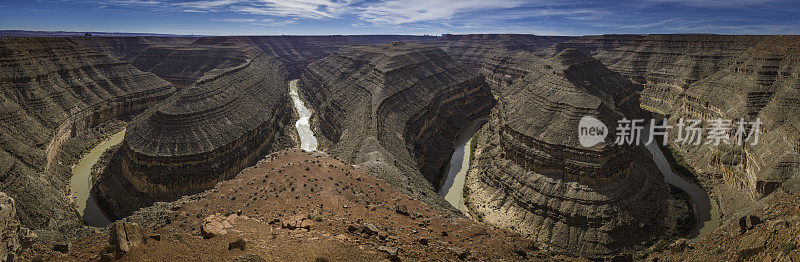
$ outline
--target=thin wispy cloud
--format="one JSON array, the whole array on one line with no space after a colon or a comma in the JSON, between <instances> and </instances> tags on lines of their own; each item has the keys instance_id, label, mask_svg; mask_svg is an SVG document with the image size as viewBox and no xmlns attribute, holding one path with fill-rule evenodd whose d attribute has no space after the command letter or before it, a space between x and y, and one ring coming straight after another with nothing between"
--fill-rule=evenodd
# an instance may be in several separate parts
<instances>
[{"instance_id":1,"label":"thin wispy cloud","mask_svg":"<svg viewBox=\"0 0 800 262\"><path fill-rule=\"evenodd\" d=\"M251 28L262 27L282 27L281 31L269 31L287 33L306 32L312 34L369 33L476 33L483 32L506 33L587 34L616 33L679 33L696 32L732 34L743 33L775 34L797 32L800 27L800 7L791 0L503 0L499 1L481 0L195 0L189 1L167 0L41 0L37 1L2 2L10 8L0 8L1 18L8 28L26 21L32 24L59 18L58 15L25 19L52 9L52 13L63 12L65 20L79 11L90 10L95 19L106 19L104 23L86 23L86 27L95 28L99 25L112 26L106 22L119 20L119 25L129 26L148 24L157 29L173 21L182 26L199 23L203 27L216 27L220 34L232 34L259 33L268 31L229 31L231 26ZM56 20L49 26L63 29L62 22ZM80 7L73 10L60 10L65 4ZM153 19L142 20L143 15Z\"/></svg>"},{"instance_id":2,"label":"thin wispy cloud","mask_svg":"<svg viewBox=\"0 0 800 262\"><path fill-rule=\"evenodd\" d=\"M399 1L390 1L382 2L358 8L361 20L368 22L375 23L401 24L428 21L446 20L453 18L459 13L482 10L492 10L510 8L516 7L521 5L525 2L512 0L506 1L466 0L458 1L428 0L401 0Z\"/></svg>"}]
</instances>

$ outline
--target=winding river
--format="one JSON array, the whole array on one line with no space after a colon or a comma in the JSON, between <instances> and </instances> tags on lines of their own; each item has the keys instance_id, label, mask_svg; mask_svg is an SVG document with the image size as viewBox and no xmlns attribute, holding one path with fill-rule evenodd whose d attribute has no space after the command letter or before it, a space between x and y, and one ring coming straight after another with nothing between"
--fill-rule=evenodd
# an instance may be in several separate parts
<instances>
[{"instance_id":1,"label":"winding river","mask_svg":"<svg viewBox=\"0 0 800 262\"><path fill-rule=\"evenodd\" d=\"M76 205L79 213L84 219L88 226L103 227L110 223L97 204L94 196L90 194L92 183L91 169L97 163L104 152L111 147L116 145L123 141L125 132L124 129L92 148L89 153L83 156L77 164L72 167L72 176L70 180L70 190L73 203Z\"/></svg>"},{"instance_id":2,"label":"winding river","mask_svg":"<svg viewBox=\"0 0 800 262\"><path fill-rule=\"evenodd\" d=\"M659 147L655 141L645 146L651 154L658 168L664 176L666 182L682 190L688 194L694 203L694 210L697 215L697 220L698 224L696 228L687 238L690 239L695 239L702 235L712 232L719 226L719 216L717 206L712 204L709 195L701 188L697 185L684 179L675 173ZM647 131L642 132L642 140L647 140ZM645 127L645 130L649 130L649 127Z\"/></svg>"},{"instance_id":3,"label":"winding river","mask_svg":"<svg viewBox=\"0 0 800 262\"><path fill-rule=\"evenodd\" d=\"M712 204L709 196L703 189L693 183L685 180L674 172L658 145L653 142L645 146L651 154L658 168L663 175L666 182L681 189L689 195L694 203L694 207L697 217L698 225L687 238L691 239L695 239L704 234L712 232L719 226L719 216L717 206ZM463 188L465 184L465 177L469 167L470 149L471 138L480 126L487 121L486 117L472 122L460 132L457 140L456 149L454 152L449 165L448 176L439 193L452 205L466 214L466 209L463 199ZM646 139L648 133L642 132L642 138Z\"/></svg>"},{"instance_id":4,"label":"winding river","mask_svg":"<svg viewBox=\"0 0 800 262\"><path fill-rule=\"evenodd\" d=\"M449 164L448 174L446 179L440 190L439 194L443 196L445 200L465 214L468 214L463 199L463 191L466 176L469 166L471 139L480 126L489 120L486 118L482 118L471 121L471 123L460 131L456 141L456 147Z\"/></svg>"},{"instance_id":5,"label":"winding river","mask_svg":"<svg viewBox=\"0 0 800 262\"><path fill-rule=\"evenodd\" d=\"M300 137L300 148L305 151L311 152L316 150L318 143L311 129L310 124L311 111L305 106L303 101L300 98L297 84L300 79L294 79L289 82L289 90L291 98L292 98L294 107L299 116L299 118L295 124L295 126Z\"/></svg>"}]
</instances>

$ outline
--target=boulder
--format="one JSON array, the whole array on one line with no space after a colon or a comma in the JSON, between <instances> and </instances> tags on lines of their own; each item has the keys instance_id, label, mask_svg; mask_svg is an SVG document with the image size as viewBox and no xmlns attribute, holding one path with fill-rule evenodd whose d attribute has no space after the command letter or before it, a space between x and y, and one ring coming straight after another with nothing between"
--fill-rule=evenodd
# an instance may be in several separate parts
<instances>
[{"instance_id":1,"label":"boulder","mask_svg":"<svg viewBox=\"0 0 800 262\"><path fill-rule=\"evenodd\" d=\"M228 250L239 249L243 251L247 250L246 249L246 242L244 239L240 238L233 242L231 242L229 243Z\"/></svg>"},{"instance_id":2,"label":"boulder","mask_svg":"<svg viewBox=\"0 0 800 262\"><path fill-rule=\"evenodd\" d=\"M397 260L398 258L399 250L397 247L381 246L379 248L378 246L378 251L380 251L386 253L388 257L392 260Z\"/></svg>"},{"instance_id":3,"label":"boulder","mask_svg":"<svg viewBox=\"0 0 800 262\"><path fill-rule=\"evenodd\" d=\"M749 216L744 216L740 217L738 221L739 227L739 232L740 234L744 233L748 230L752 229L757 225L763 223L759 217L754 215L747 215Z\"/></svg>"},{"instance_id":4,"label":"boulder","mask_svg":"<svg viewBox=\"0 0 800 262\"><path fill-rule=\"evenodd\" d=\"M232 224L238 216L236 215L226 216L225 217L218 214L205 217L203 226L201 228L201 234L205 239L209 239L219 235L223 235L227 234L227 229L232 228Z\"/></svg>"},{"instance_id":5,"label":"boulder","mask_svg":"<svg viewBox=\"0 0 800 262\"><path fill-rule=\"evenodd\" d=\"M71 244L67 243L58 243L53 245L53 250L58 252L65 253L69 253L70 248Z\"/></svg>"},{"instance_id":6,"label":"boulder","mask_svg":"<svg viewBox=\"0 0 800 262\"><path fill-rule=\"evenodd\" d=\"M291 217L287 220L282 220L281 227L287 229L293 230L298 229L303 229L310 230L312 222L311 221L306 215L297 215L292 217Z\"/></svg>"},{"instance_id":7,"label":"boulder","mask_svg":"<svg viewBox=\"0 0 800 262\"><path fill-rule=\"evenodd\" d=\"M201 234L205 239L209 239L219 235L223 235L228 233L227 232L223 227L221 223L217 222L208 222L210 223L205 223L201 228Z\"/></svg>"},{"instance_id":8,"label":"boulder","mask_svg":"<svg viewBox=\"0 0 800 262\"><path fill-rule=\"evenodd\" d=\"M767 235L763 234L754 233L743 238L739 243L739 247L737 253L737 260L741 261L753 256L761 252L765 248L766 244Z\"/></svg>"},{"instance_id":9,"label":"boulder","mask_svg":"<svg viewBox=\"0 0 800 262\"><path fill-rule=\"evenodd\" d=\"M109 244L117 254L124 254L130 252L134 247L146 244L148 238L141 226L138 223L117 221L112 224L109 235Z\"/></svg>"},{"instance_id":10,"label":"boulder","mask_svg":"<svg viewBox=\"0 0 800 262\"><path fill-rule=\"evenodd\" d=\"M409 216L410 213L405 205L396 205L395 210L397 213L405 216Z\"/></svg>"}]
</instances>

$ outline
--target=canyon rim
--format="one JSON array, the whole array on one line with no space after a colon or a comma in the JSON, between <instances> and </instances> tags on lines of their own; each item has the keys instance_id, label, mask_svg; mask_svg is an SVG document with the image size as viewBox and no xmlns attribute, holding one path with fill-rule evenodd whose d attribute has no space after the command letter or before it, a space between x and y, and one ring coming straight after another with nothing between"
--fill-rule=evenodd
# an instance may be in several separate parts
<instances>
[{"instance_id":1,"label":"canyon rim","mask_svg":"<svg viewBox=\"0 0 800 262\"><path fill-rule=\"evenodd\" d=\"M789 0L726 3L721 1L570 2L392 1L152 1L56 1L0 2L0 261L693 261L800 261L800 35L800 9Z\"/></svg>"}]
</instances>

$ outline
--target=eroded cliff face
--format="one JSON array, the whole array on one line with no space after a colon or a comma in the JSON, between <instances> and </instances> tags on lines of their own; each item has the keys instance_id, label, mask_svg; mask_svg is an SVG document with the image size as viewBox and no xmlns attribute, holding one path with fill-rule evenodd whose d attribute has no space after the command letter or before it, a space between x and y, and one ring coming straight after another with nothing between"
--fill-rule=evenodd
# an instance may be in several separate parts
<instances>
[{"instance_id":1,"label":"eroded cliff face","mask_svg":"<svg viewBox=\"0 0 800 262\"><path fill-rule=\"evenodd\" d=\"M149 47L158 46L173 46L189 44L197 40L197 37L174 37L152 36L133 36L129 37L70 37L70 41L86 47L92 50L103 52L123 61L129 61L139 55L141 51Z\"/></svg>"},{"instance_id":2,"label":"eroded cliff face","mask_svg":"<svg viewBox=\"0 0 800 262\"><path fill-rule=\"evenodd\" d=\"M644 147L615 144L613 135L618 119L626 118L625 110L633 110L628 102L636 99L635 85L622 76L607 69L598 61L574 49L566 49L551 59L541 59L527 68L528 74L508 87L500 90L498 104L492 111L489 122L480 132L474 161L469 170L465 192L468 206L473 216L490 224L517 231L547 245L550 250L569 255L594 257L641 249L673 231L687 214L676 214L682 204L672 198L667 186ZM582 147L578 141L578 122L585 116L593 116L610 128L604 141L590 148Z\"/></svg>"},{"instance_id":3,"label":"eroded cliff face","mask_svg":"<svg viewBox=\"0 0 800 262\"><path fill-rule=\"evenodd\" d=\"M153 73L171 82L185 86L190 85L208 71L239 65L244 59L238 49L244 46L261 50L265 54L277 60L283 64L289 78L297 78L302 70L310 63L325 57L345 45L387 43L391 41L425 41L433 37L377 35L367 36L246 36L187 38L177 37L76 37L71 39L94 50L107 52L128 61L141 70Z\"/></svg>"},{"instance_id":4,"label":"eroded cliff face","mask_svg":"<svg viewBox=\"0 0 800 262\"><path fill-rule=\"evenodd\" d=\"M258 36L248 37L251 42L269 55L282 62L286 68L289 78L294 79L298 78L307 65L313 62L326 57L340 48L348 45L379 44L388 43L393 41L414 42L427 41L436 38L427 36L389 35L333 35L331 36Z\"/></svg>"},{"instance_id":5,"label":"eroded cliff face","mask_svg":"<svg viewBox=\"0 0 800 262\"><path fill-rule=\"evenodd\" d=\"M576 49L586 54L594 56L609 50L625 47L629 45L638 43L641 40L647 36L645 35L627 35L607 34L605 35L594 35L582 36L567 40L567 41L556 43L547 48L547 53L553 55L557 54L564 50L569 48Z\"/></svg>"},{"instance_id":6,"label":"eroded cliff face","mask_svg":"<svg viewBox=\"0 0 800 262\"><path fill-rule=\"evenodd\" d=\"M548 56L548 48L554 44L574 39L574 37L499 34L476 34L474 35L446 35L438 39L424 43L438 46L455 59L485 76L486 81L495 92L510 85L528 73L527 67L531 64L537 63L538 58Z\"/></svg>"},{"instance_id":7,"label":"eroded cliff face","mask_svg":"<svg viewBox=\"0 0 800 262\"><path fill-rule=\"evenodd\" d=\"M140 111L166 98L174 92L172 85L152 74L140 71L132 66L99 52L92 51L72 43L66 38L0 38L0 124L0 136L2 140L0 154L0 183L7 194L18 201L18 218L25 226L38 229L55 228L67 224L79 224L79 219L71 210L66 190L70 172L69 163L76 155L63 156L61 147L75 135L110 119Z\"/></svg>"},{"instance_id":8,"label":"eroded cliff face","mask_svg":"<svg viewBox=\"0 0 800 262\"><path fill-rule=\"evenodd\" d=\"M671 112L671 123L676 124L679 118L703 120L705 129L709 127L708 122L715 119L733 120L728 133L731 144L712 145L689 145L675 142L671 144L698 173L701 179L709 181L711 185L719 185L714 189L721 191L720 196L724 213L732 213L777 190L787 180L797 176L800 171L800 117L800 41L796 36L761 42L729 61L728 66L690 85L682 92ZM752 146L754 137L738 145L735 135L738 130L737 122L741 119L752 121L759 119L762 123L757 144ZM745 136L752 130L748 124ZM676 131L670 134L676 138Z\"/></svg>"},{"instance_id":9,"label":"eroded cliff face","mask_svg":"<svg viewBox=\"0 0 800 262\"><path fill-rule=\"evenodd\" d=\"M711 35L647 35L646 37L630 42L625 46L600 52L596 56L611 69L631 78L635 82L644 84L644 90L642 94L642 104L664 112L670 112L675 102L679 101L679 94L692 84L730 65L733 59L755 44L771 38L767 36L733 36Z\"/></svg>"},{"instance_id":10,"label":"eroded cliff face","mask_svg":"<svg viewBox=\"0 0 800 262\"><path fill-rule=\"evenodd\" d=\"M714 191L726 216L743 209L779 188L783 182L796 176L798 163L796 106L797 102L797 36L732 36L710 35L648 35L619 47L600 51L595 56L610 68L644 85L641 104L651 110L671 116L671 124L675 125L678 118L709 120L718 119L733 120L733 124L740 119L751 121L760 118L762 122L759 145L687 145L673 142L669 145L695 170L701 183L706 187ZM732 140L737 127L735 124L729 134ZM674 128L670 134L672 139L676 138L677 132Z\"/></svg>"},{"instance_id":11,"label":"eroded cliff face","mask_svg":"<svg viewBox=\"0 0 800 262\"><path fill-rule=\"evenodd\" d=\"M317 134L321 141L322 150L356 165L413 197L452 214L457 212L435 193L454 147L454 140L459 129L470 120L486 114L494 103L489 89L480 75L468 70L437 47L413 44L394 43L389 45L351 46L340 49L328 57L310 65L300 79L299 86L315 111Z\"/></svg>"},{"instance_id":12,"label":"eroded cliff face","mask_svg":"<svg viewBox=\"0 0 800 262\"><path fill-rule=\"evenodd\" d=\"M286 131L290 125L292 111L282 68L280 63L256 50L241 56L247 58L240 64L229 68L210 71L188 88L134 120L129 126L121 150L111 164L119 167L109 169L108 174L100 179L99 195L114 217L123 217L140 208L151 204L155 201L169 201L213 187L218 182L229 179L267 153L291 145ZM134 197L127 197L119 192L127 192Z\"/></svg>"},{"instance_id":13,"label":"eroded cliff face","mask_svg":"<svg viewBox=\"0 0 800 262\"><path fill-rule=\"evenodd\" d=\"M524 51L541 55L546 55L542 52L554 44L577 38L576 37L560 36L548 36L505 34L472 34L470 35L447 35L427 43L441 47L446 52L456 59L467 65L477 67L482 67L481 63L498 51Z\"/></svg>"},{"instance_id":14,"label":"eroded cliff face","mask_svg":"<svg viewBox=\"0 0 800 262\"><path fill-rule=\"evenodd\" d=\"M257 48L246 38L230 37L232 38L220 38L200 39L188 45L166 46L155 46L143 49L134 57L129 60L132 65L141 70L153 73L164 79L182 86L189 86L212 70L224 70L244 63L248 59L258 53Z\"/></svg>"}]
</instances>

